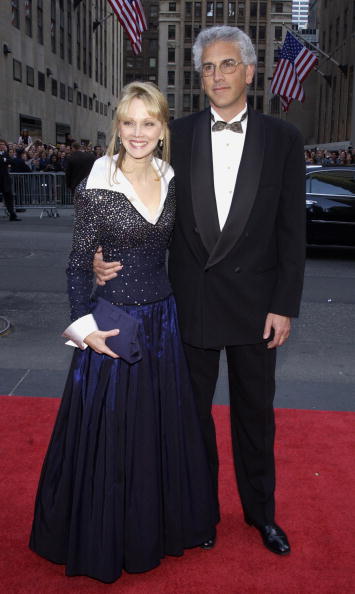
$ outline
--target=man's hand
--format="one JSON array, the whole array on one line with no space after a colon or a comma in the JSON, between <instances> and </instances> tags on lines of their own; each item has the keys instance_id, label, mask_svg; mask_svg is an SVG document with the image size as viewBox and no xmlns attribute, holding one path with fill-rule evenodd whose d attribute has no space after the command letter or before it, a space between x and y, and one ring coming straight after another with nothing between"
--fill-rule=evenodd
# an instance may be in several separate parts
<instances>
[{"instance_id":1,"label":"man's hand","mask_svg":"<svg viewBox=\"0 0 355 594\"><path fill-rule=\"evenodd\" d=\"M105 354L113 358L119 358L119 356L106 346L106 339L112 336L115 336L119 334L119 329L114 329L109 331L95 331L85 337L84 342L98 354Z\"/></svg>"},{"instance_id":2,"label":"man's hand","mask_svg":"<svg viewBox=\"0 0 355 594\"><path fill-rule=\"evenodd\" d=\"M267 343L267 347L269 349L283 345L289 337L291 329L291 319L288 317L275 314L271 313L268 313L266 319L263 335L263 337L265 340L269 338L273 329L274 335L272 340Z\"/></svg>"},{"instance_id":3,"label":"man's hand","mask_svg":"<svg viewBox=\"0 0 355 594\"><path fill-rule=\"evenodd\" d=\"M96 278L96 283L101 286L105 285L107 281L117 277L117 274L123 267L120 262L104 262L102 252L101 246L100 245L95 254L93 264L93 268Z\"/></svg>"}]
</instances>

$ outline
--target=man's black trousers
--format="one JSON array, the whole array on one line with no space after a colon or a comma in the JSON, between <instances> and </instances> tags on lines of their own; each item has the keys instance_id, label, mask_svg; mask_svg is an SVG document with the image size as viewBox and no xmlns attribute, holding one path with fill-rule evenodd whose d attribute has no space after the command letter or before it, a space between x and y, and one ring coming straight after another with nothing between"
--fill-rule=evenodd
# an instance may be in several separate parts
<instances>
[{"instance_id":1,"label":"man's black trousers","mask_svg":"<svg viewBox=\"0 0 355 594\"><path fill-rule=\"evenodd\" d=\"M275 379L276 349L267 349L265 342L259 344L231 346L226 346L230 396L230 413L233 453L237 482L244 513L254 524L266 524L274 521L275 506L274 501L275 478L274 443L275 428L273 402L275 391ZM202 349L185 344L185 350L190 370L192 383L213 480L218 494L218 457L214 422L211 413L213 397L218 377L220 350Z\"/></svg>"}]
</instances>

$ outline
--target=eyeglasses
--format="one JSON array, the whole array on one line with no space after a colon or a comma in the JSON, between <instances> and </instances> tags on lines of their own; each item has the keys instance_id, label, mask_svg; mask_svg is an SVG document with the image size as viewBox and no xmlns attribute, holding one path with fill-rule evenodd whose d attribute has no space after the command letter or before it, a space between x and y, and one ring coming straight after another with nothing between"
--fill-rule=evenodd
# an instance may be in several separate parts
<instances>
[{"instance_id":1,"label":"eyeglasses","mask_svg":"<svg viewBox=\"0 0 355 594\"><path fill-rule=\"evenodd\" d=\"M233 74L236 70L238 65L242 63L241 61L237 62L236 60L232 59L225 59L218 65L211 63L206 63L202 65L202 76L206 77L214 75L217 67L222 74Z\"/></svg>"}]
</instances>

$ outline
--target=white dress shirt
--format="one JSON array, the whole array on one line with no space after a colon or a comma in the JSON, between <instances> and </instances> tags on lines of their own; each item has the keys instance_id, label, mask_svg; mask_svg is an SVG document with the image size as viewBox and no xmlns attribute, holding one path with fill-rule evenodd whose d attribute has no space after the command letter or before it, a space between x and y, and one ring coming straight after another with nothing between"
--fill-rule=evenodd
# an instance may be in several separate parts
<instances>
[{"instance_id":1,"label":"white dress shirt","mask_svg":"<svg viewBox=\"0 0 355 594\"><path fill-rule=\"evenodd\" d=\"M88 178L85 189L102 189L114 191L122 193L128 198L133 206L146 220L152 224L156 224L163 210L167 194L169 182L175 174L172 167L157 158L152 158L152 164L157 173L160 178L160 201L159 206L155 214L151 215L148 209L140 199L129 181L119 169L114 175L114 164L108 156L104 156L95 161ZM88 346L83 341L85 337L98 329L96 322L92 314L88 314L76 320L64 330L63 336L70 339L65 345L81 348L83 350ZM117 155L115 155L112 160L117 161Z\"/></svg>"},{"instance_id":2,"label":"white dress shirt","mask_svg":"<svg viewBox=\"0 0 355 594\"><path fill-rule=\"evenodd\" d=\"M212 124L222 119L212 107L211 112L214 117L214 122L211 118L211 136L212 148L213 168L214 186L220 230L222 230L225 224L230 209L244 145L247 126L247 118L240 122L244 133L239 133L226 129L216 132L212 132ZM243 110L227 123L231 123L240 120L243 115L247 110L247 104Z\"/></svg>"}]
</instances>

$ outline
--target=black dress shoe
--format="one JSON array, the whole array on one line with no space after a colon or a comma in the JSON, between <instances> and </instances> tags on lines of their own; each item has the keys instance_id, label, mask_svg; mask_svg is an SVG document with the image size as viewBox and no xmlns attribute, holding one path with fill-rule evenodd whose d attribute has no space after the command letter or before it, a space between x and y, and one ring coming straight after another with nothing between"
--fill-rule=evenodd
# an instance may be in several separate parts
<instances>
[{"instance_id":1,"label":"black dress shoe","mask_svg":"<svg viewBox=\"0 0 355 594\"><path fill-rule=\"evenodd\" d=\"M212 549L215 545L216 537L213 537L203 542L199 547L205 550L209 550Z\"/></svg>"},{"instance_id":2,"label":"black dress shoe","mask_svg":"<svg viewBox=\"0 0 355 594\"><path fill-rule=\"evenodd\" d=\"M290 553L291 548L286 535L284 531L275 523L271 523L263 525L257 525L246 516L245 520L247 524L255 526L260 533L262 537L265 546L272 552L280 555L284 555Z\"/></svg>"}]
</instances>

